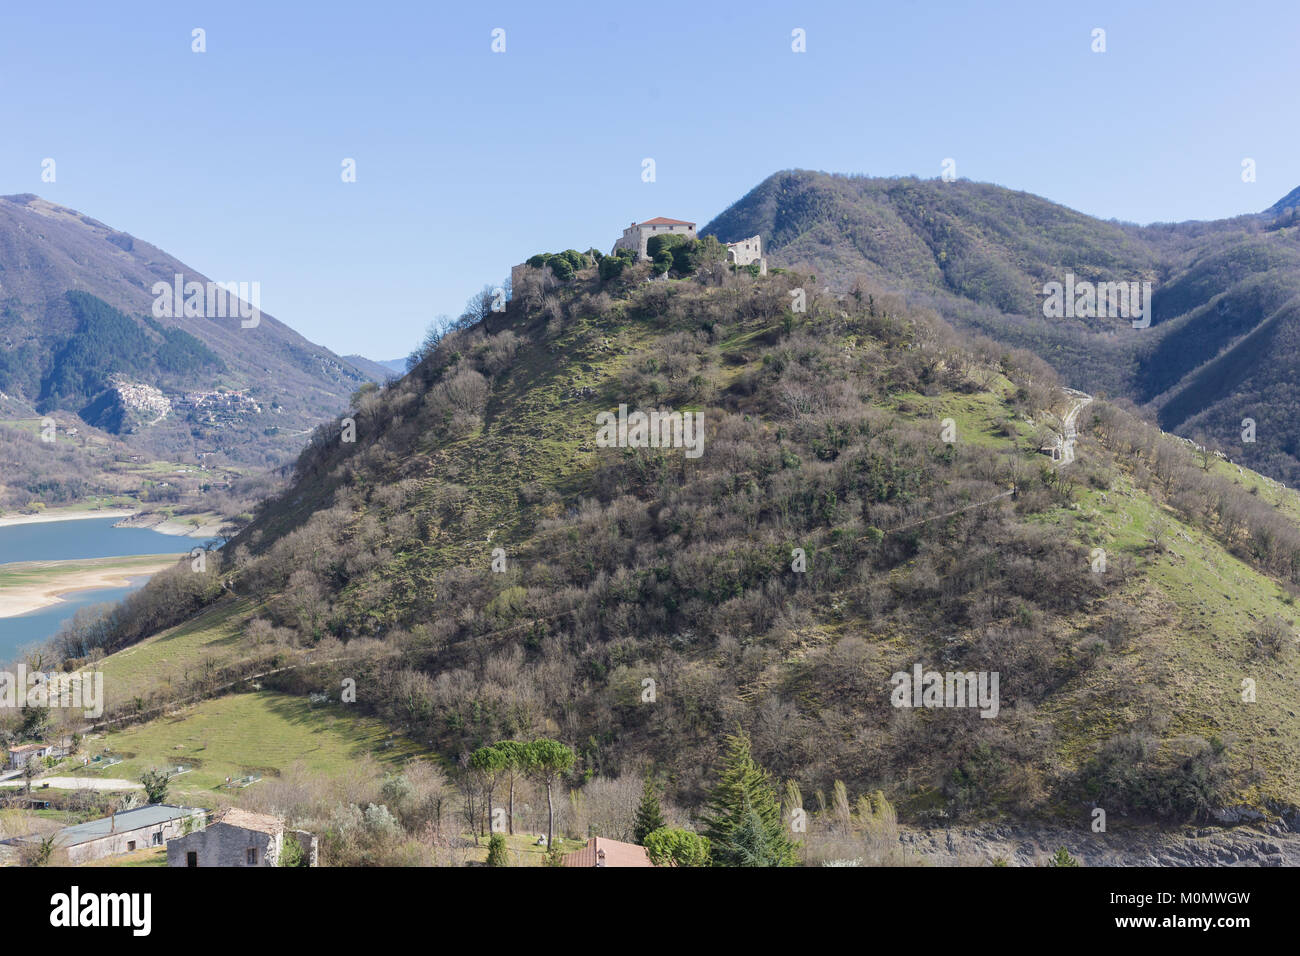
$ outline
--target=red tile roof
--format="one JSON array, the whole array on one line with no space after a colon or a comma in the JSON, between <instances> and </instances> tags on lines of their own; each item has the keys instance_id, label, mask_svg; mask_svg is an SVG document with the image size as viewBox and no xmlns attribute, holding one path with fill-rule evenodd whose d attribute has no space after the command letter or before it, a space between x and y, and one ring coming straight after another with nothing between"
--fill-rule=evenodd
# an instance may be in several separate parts
<instances>
[{"instance_id":1,"label":"red tile roof","mask_svg":"<svg viewBox=\"0 0 1300 956\"><path fill-rule=\"evenodd\" d=\"M562 860L563 867L653 867L643 846L597 837L592 837L585 848L565 855Z\"/></svg>"},{"instance_id":2,"label":"red tile roof","mask_svg":"<svg viewBox=\"0 0 1300 956\"><path fill-rule=\"evenodd\" d=\"M657 217L638 224L641 225L672 225L695 226L696 223L662 217Z\"/></svg>"}]
</instances>

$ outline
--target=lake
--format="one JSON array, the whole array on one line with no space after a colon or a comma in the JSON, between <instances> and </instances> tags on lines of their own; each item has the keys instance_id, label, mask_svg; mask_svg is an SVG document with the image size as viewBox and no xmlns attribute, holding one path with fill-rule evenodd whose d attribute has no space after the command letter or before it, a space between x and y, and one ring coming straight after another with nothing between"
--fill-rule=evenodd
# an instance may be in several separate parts
<instances>
[{"instance_id":1,"label":"lake","mask_svg":"<svg viewBox=\"0 0 1300 956\"><path fill-rule=\"evenodd\" d=\"M18 525L0 527L0 565L14 562L68 560L159 554L182 554L203 543L197 539L167 535L145 528L113 528L118 519L111 517ZM11 660L18 649L53 638L61 625L84 606L117 601L146 582L147 576L131 579L131 586L68 593L58 604L18 617L0 618L0 662Z\"/></svg>"}]
</instances>

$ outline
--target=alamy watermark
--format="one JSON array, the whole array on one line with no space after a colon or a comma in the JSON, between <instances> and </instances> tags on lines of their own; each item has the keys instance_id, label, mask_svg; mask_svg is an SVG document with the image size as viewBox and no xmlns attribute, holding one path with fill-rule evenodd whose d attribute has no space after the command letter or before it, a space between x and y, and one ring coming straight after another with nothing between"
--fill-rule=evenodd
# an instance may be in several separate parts
<instances>
[{"instance_id":1,"label":"alamy watermark","mask_svg":"<svg viewBox=\"0 0 1300 956\"><path fill-rule=\"evenodd\" d=\"M1132 328L1148 328L1151 320L1151 281L1103 282L1077 281L1073 273L1066 273L1065 282L1047 282L1042 289L1044 318L1088 318L1103 317L1132 319Z\"/></svg>"},{"instance_id":2,"label":"alamy watermark","mask_svg":"<svg viewBox=\"0 0 1300 956\"><path fill-rule=\"evenodd\" d=\"M170 317L177 318L241 318L241 328L257 328L260 324L260 282L210 282L185 281L183 274L175 274L173 283L157 282L150 289L155 298L152 309L154 318Z\"/></svg>"},{"instance_id":3,"label":"alamy watermark","mask_svg":"<svg viewBox=\"0 0 1300 956\"><path fill-rule=\"evenodd\" d=\"M18 663L16 672L0 670L0 709L30 707L55 708L81 708L86 718L97 718L102 715L104 702L103 685L103 673L99 671L70 673L29 671L25 665Z\"/></svg>"},{"instance_id":4,"label":"alamy watermark","mask_svg":"<svg viewBox=\"0 0 1300 956\"><path fill-rule=\"evenodd\" d=\"M999 672L951 672L925 671L922 664L916 663L912 672L895 672L889 681L895 685L891 697L891 702L895 708L910 707L939 708L978 707L982 718L996 717L999 711Z\"/></svg>"},{"instance_id":5,"label":"alamy watermark","mask_svg":"<svg viewBox=\"0 0 1300 956\"><path fill-rule=\"evenodd\" d=\"M687 459L699 458L703 454L704 434L701 412L629 411L627 404L619 404L617 416L613 411L603 411L596 414L595 422L598 427L596 441L597 447L656 448L683 448Z\"/></svg>"}]
</instances>

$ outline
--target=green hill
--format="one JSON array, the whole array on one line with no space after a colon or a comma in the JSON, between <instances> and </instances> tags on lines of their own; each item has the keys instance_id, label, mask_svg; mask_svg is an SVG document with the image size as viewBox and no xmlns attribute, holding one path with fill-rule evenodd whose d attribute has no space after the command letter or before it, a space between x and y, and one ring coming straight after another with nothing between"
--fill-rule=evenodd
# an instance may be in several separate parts
<instances>
[{"instance_id":1,"label":"green hill","mask_svg":"<svg viewBox=\"0 0 1300 956\"><path fill-rule=\"evenodd\" d=\"M473 315L426 346L423 360L400 381L359 393L347 420L317 430L287 488L199 575L182 564L121 605L107 627L68 637L61 651L74 664L106 651L105 670L132 690L111 702L118 714L216 692L254 673L261 685L300 694L356 680L358 706L451 759L490 740L548 734L580 751L579 780L655 765L683 806L697 806L722 734L742 725L763 765L814 795L843 780L855 794L881 788L909 820L1054 817L1087 825L1090 806L1165 823L1204 818L1241 803L1273 814L1300 804L1300 723L1291 700L1297 674L1293 598L1300 575L1300 504L1291 492L1150 427L1103 400L1082 408L1075 461L1060 466L1038 450L1065 430L1061 417L1079 402L1034 355L961 334L934 313L870 284L837 296L807 275L732 272L705 250L696 275L649 281L648 265L629 265L604 282L590 263L564 282L538 269L488 328ZM997 717L969 708L894 707L891 675L922 668L1000 675ZM705 440L698 458L679 447L602 447L597 415L624 407L701 414ZM1095 256L1119 255L1132 241L1119 226L1097 232Z\"/></svg>"}]
</instances>

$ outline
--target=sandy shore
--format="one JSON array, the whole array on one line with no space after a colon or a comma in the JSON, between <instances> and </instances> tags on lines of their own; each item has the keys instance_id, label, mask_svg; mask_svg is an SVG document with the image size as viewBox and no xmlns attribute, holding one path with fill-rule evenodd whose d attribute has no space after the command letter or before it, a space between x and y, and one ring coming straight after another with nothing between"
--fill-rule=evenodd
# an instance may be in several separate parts
<instances>
[{"instance_id":1,"label":"sandy shore","mask_svg":"<svg viewBox=\"0 0 1300 956\"><path fill-rule=\"evenodd\" d=\"M78 520L115 518L121 519L133 516L137 513L128 509L103 509L97 510L58 509L31 515L18 514L0 515L0 527Z\"/></svg>"},{"instance_id":2,"label":"sandy shore","mask_svg":"<svg viewBox=\"0 0 1300 956\"><path fill-rule=\"evenodd\" d=\"M118 523L117 527L129 527L146 528L164 534L175 536L184 536L205 539L217 537L224 522L219 516L208 514L193 516L187 515L174 518L169 518L157 513L146 512L142 513L130 513L128 517ZM191 517L197 517L201 523L197 526L191 523Z\"/></svg>"},{"instance_id":3,"label":"sandy shore","mask_svg":"<svg viewBox=\"0 0 1300 956\"><path fill-rule=\"evenodd\" d=\"M59 603L64 595L85 590L98 590L128 586L132 579L151 575L175 564L179 557L171 556L127 563L133 559L103 559L103 566L87 567L88 561L48 562L34 562L5 566L5 570L19 570L39 573L48 571L43 580L0 587L0 619L25 614ZM60 572L59 568L68 565L77 566L83 570Z\"/></svg>"},{"instance_id":4,"label":"sandy shore","mask_svg":"<svg viewBox=\"0 0 1300 956\"><path fill-rule=\"evenodd\" d=\"M118 519L117 527L129 527L144 528L172 536L185 536L203 539L217 537L225 520L216 515L206 514L197 516L202 523L197 527L190 522L190 516L171 518L152 512L141 512L129 509L104 509L96 510L74 509L57 509L37 514L29 515L18 514L0 515L0 528L10 526L93 519Z\"/></svg>"}]
</instances>

